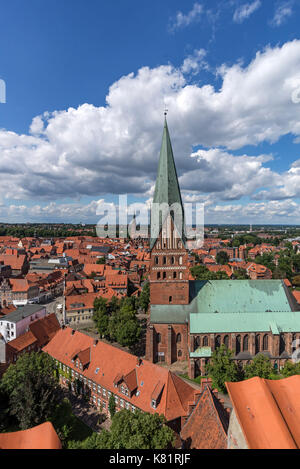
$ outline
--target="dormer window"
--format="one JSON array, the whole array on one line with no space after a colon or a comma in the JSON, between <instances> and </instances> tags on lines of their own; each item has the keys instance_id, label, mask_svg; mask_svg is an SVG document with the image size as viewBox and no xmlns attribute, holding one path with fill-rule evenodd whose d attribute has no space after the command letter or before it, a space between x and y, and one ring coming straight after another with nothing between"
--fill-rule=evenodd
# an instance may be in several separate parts
<instances>
[{"instance_id":1,"label":"dormer window","mask_svg":"<svg viewBox=\"0 0 300 469\"><path fill-rule=\"evenodd\" d=\"M155 409L156 409L157 404L156 400L152 399L151 402L151 407Z\"/></svg>"}]
</instances>

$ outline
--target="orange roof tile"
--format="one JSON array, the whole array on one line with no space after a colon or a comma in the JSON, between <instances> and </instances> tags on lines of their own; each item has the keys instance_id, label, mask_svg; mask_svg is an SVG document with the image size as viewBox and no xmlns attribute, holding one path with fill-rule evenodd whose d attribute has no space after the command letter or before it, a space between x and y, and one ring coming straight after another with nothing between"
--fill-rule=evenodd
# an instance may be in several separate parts
<instances>
[{"instance_id":1,"label":"orange roof tile","mask_svg":"<svg viewBox=\"0 0 300 469\"><path fill-rule=\"evenodd\" d=\"M234 383L225 383L238 420L248 445L249 449L293 449L300 448L300 375L296 375L280 380L268 380L256 377L250 379L245 381Z\"/></svg>"},{"instance_id":2,"label":"orange roof tile","mask_svg":"<svg viewBox=\"0 0 300 469\"><path fill-rule=\"evenodd\" d=\"M164 414L168 421L188 414L189 402L193 401L195 396L195 389L165 368L154 364L144 359L138 367L137 362L137 357L117 348L107 344L99 340L95 345L92 338L78 331L72 331L72 328L67 327L58 332L55 336L42 350L54 358L63 363L72 369L79 371L72 362L73 353L78 353L90 347L91 354L89 366L81 372L82 375L107 389L121 398L125 397L113 386L117 375L128 376L131 384L134 369L135 370L139 393L134 393L130 399L130 403L146 412ZM158 382L164 383L164 388L156 409L151 408L151 396L154 389ZM96 368L100 369L100 373L95 373Z\"/></svg>"},{"instance_id":3,"label":"orange roof tile","mask_svg":"<svg viewBox=\"0 0 300 469\"><path fill-rule=\"evenodd\" d=\"M57 435L53 426L51 422L45 422L45 423L27 430L20 431L12 433L0 433L0 449L62 449L61 443Z\"/></svg>"}]
</instances>

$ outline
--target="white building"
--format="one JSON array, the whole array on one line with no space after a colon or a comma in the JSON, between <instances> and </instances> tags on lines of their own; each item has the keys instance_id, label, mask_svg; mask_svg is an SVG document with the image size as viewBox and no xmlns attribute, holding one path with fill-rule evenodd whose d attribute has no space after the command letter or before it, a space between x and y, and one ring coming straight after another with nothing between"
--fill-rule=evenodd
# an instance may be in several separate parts
<instances>
[{"instance_id":1,"label":"white building","mask_svg":"<svg viewBox=\"0 0 300 469\"><path fill-rule=\"evenodd\" d=\"M40 305L25 305L27 306L20 307L8 314L0 318L0 333L3 337L6 343L18 337L26 332L28 327L30 323L37 319L45 317L47 313L45 307Z\"/></svg>"}]
</instances>

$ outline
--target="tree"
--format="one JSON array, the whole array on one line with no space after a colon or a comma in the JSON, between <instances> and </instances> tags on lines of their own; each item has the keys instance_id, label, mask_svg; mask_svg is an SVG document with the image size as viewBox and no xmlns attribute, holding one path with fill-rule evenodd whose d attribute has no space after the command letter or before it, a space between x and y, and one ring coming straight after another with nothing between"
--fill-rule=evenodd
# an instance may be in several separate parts
<instances>
[{"instance_id":1,"label":"tree","mask_svg":"<svg viewBox=\"0 0 300 469\"><path fill-rule=\"evenodd\" d=\"M234 353L230 350L223 344L213 352L211 360L207 367L207 371L209 375L212 379L212 385L220 391L224 393L227 393L225 382L233 382L237 381L241 378L239 369L236 364L232 359Z\"/></svg>"},{"instance_id":2,"label":"tree","mask_svg":"<svg viewBox=\"0 0 300 469\"><path fill-rule=\"evenodd\" d=\"M247 273L246 269L239 268L234 271L234 278L237 280L242 280L247 279L249 278Z\"/></svg>"},{"instance_id":3,"label":"tree","mask_svg":"<svg viewBox=\"0 0 300 469\"><path fill-rule=\"evenodd\" d=\"M115 398L113 394L111 394L108 405L109 410L111 418L112 419L114 417L116 410Z\"/></svg>"},{"instance_id":4,"label":"tree","mask_svg":"<svg viewBox=\"0 0 300 469\"><path fill-rule=\"evenodd\" d=\"M229 278L225 271L210 272L205 265L198 265L196 266L195 266L190 269L191 273L196 280L228 280Z\"/></svg>"},{"instance_id":5,"label":"tree","mask_svg":"<svg viewBox=\"0 0 300 469\"><path fill-rule=\"evenodd\" d=\"M139 298L139 305L142 310L146 313L148 309L150 301L150 286L149 282L146 282L143 287L141 294Z\"/></svg>"},{"instance_id":6,"label":"tree","mask_svg":"<svg viewBox=\"0 0 300 469\"><path fill-rule=\"evenodd\" d=\"M106 262L105 257L103 257L99 258L96 262L96 264L100 265L104 265Z\"/></svg>"},{"instance_id":7,"label":"tree","mask_svg":"<svg viewBox=\"0 0 300 469\"><path fill-rule=\"evenodd\" d=\"M281 370L281 373L285 378L291 376L300 374L300 363L294 363L290 361L287 361L284 366Z\"/></svg>"},{"instance_id":8,"label":"tree","mask_svg":"<svg viewBox=\"0 0 300 469\"><path fill-rule=\"evenodd\" d=\"M227 252L223 251L221 251L217 253L216 258L217 263L223 265L228 264L229 260L229 256L228 256Z\"/></svg>"},{"instance_id":9,"label":"tree","mask_svg":"<svg viewBox=\"0 0 300 469\"><path fill-rule=\"evenodd\" d=\"M174 433L166 424L165 418L162 415L146 413L142 413L139 411L131 412L127 410L122 410L114 415L110 431L103 430L100 435L99 439L97 443L101 449L165 449L174 444Z\"/></svg>"},{"instance_id":10,"label":"tree","mask_svg":"<svg viewBox=\"0 0 300 469\"><path fill-rule=\"evenodd\" d=\"M94 307L93 320L99 333L101 337L105 337L105 338L109 337L109 322L110 316L108 310L107 300L101 297L100 298L96 298L94 302Z\"/></svg>"},{"instance_id":11,"label":"tree","mask_svg":"<svg viewBox=\"0 0 300 469\"><path fill-rule=\"evenodd\" d=\"M120 345L124 346L133 347L138 341L140 337L141 333L141 329L137 316L136 318L135 310L129 304L124 304L121 308L116 318L117 322L115 332L117 341Z\"/></svg>"},{"instance_id":12,"label":"tree","mask_svg":"<svg viewBox=\"0 0 300 469\"><path fill-rule=\"evenodd\" d=\"M262 354L258 354L258 355L254 357L252 363L246 365L244 369L245 377L247 379L254 377L258 377L267 379L271 379L272 375L274 375L274 369L269 358Z\"/></svg>"},{"instance_id":13,"label":"tree","mask_svg":"<svg viewBox=\"0 0 300 469\"><path fill-rule=\"evenodd\" d=\"M21 429L27 429L40 424L49 419L60 400L60 392L58 384L58 379L55 375L55 371L56 367L52 358L43 353L32 352L25 354L18 358L16 363L9 366L1 381L1 390L8 396L9 402L9 411L10 415L15 416L19 424Z\"/></svg>"}]
</instances>

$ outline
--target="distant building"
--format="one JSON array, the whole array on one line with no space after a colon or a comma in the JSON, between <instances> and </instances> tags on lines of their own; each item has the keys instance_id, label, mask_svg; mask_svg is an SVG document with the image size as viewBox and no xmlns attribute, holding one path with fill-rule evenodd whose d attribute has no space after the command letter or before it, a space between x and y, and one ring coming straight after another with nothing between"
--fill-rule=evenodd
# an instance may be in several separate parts
<instances>
[{"instance_id":1,"label":"distant building","mask_svg":"<svg viewBox=\"0 0 300 469\"><path fill-rule=\"evenodd\" d=\"M16 338L25 333L31 322L35 320L46 316L46 308L40 305L27 305L22 307L18 308L10 313L0 318L0 333L3 337L6 342L8 342Z\"/></svg>"}]
</instances>

